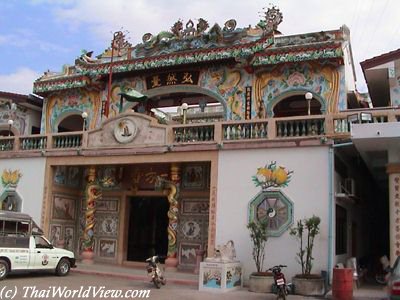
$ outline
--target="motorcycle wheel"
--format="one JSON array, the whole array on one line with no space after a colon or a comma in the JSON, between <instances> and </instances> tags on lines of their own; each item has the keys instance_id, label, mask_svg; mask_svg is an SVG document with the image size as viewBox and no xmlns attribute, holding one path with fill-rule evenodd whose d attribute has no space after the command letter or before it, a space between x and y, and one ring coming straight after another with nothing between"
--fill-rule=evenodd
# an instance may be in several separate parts
<instances>
[{"instance_id":1,"label":"motorcycle wheel","mask_svg":"<svg viewBox=\"0 0 400 300\"><path fill-rule=\"evenodd\" d=\"M155 276L152 280L154 284L157 289L160 289L160 282L158 276Z\"/></svg>"},{"instance_id":2,"label":"motorcycle wheel","mask_svg":"<svg viewBox=\"0 0 400 300\"><path fill-rule=\"evenodd\" d=\"M382 285L386 285L387 281L386 279L386 275L384 274L377 274L375 277L375 279L377 283Z\"/></svg>"},{"instance_id":3,"label":"motorcycle wheel","mask_svg":"<svg viewBox=\"0 0 400 300\"><path fill-rule=\"evenodd\" d=\"M286 294L283 288L281 286L279 289L278 287L277 298L278 299L286 300Z\"/></svg>"}]
</instances>

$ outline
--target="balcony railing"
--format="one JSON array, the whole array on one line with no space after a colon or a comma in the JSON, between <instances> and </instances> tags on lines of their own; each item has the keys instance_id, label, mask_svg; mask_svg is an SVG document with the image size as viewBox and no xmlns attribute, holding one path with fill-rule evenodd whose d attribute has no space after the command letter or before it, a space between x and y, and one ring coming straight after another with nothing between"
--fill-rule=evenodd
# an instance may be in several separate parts
<instances>
[{"instance_id":1,"label":"balcony railing","mask_svg":"<svg viewBox=\"0 0 400 300\"><path fill-rule=\"evenodd\" d=\"M67 149L74 148L78 148L82 146L82 141L83 133L65 133L61 134L53 135L52 142L52 148L58 149L69 148Z\"/></svg>"},{"instance_id":2,"label":"balcony railing","mask_svg":"<svg viewBox=\"0 0 400 300\"><path fill-rule=\"evenodd\" d=\"M325 116L320 116L316 117L311 117L304 118L298 117L294 117L283 119L276 119L276 138L300 137L304 137L324 135L325 133Z\"/></svg>"},{"instance_id":3,"label":"balcony railing","mask_svg":"<svg viewBox=\"0 0 400 300\"><path fill-rule=\"evenodd\" d=\"M173 143L188 143L199 142L214 141L214 124L191 124L189 125L172 127L173 135Z\"/></svg>"},{"instance_id":4,"label":"balcony railing","mask_svg":"<svg viewBox=\"0 0 400 300\"><path fill-rule=\"evenodd\" d=\"M350 137L350 121L363 122L358 118L361 111L353 111L353 110L335 114L323 115L300 116L283 118L273 118L258 120L228 121L211 123L201 123L182 125L167 125L167 133L168 139L166 145L224 143L226 142L231 143L263 140L265 141L274 140L297 139L317 137L343 138L345 136ZM83 141L86 141L88 132L69 132L65 133L61 133L42 135L0 137L0 152L12 152L18 151L29 152L35 151L83 149L88 148ZM369 122L379 123L386 122L400 122L400 110L386 109L388 110L368 110Z\"/></svg>"},{"instance_id":5,"label":"balcony railing","mask_svg":"<svg viewBox=\"0 0 400 300\"><path fill-rule=\"evenodd\" d=\"M236 121L224 122L222 124L222 131L223 135L222 138L224 141L235 140L264 139L268 138L268 121L263 120L261 121L254 120L256 121L248 121L234 122Z\"/></svg>"},{"instance_id":6,"label":"balcony railing","mask_svg":"<svg viewBox=\"0 0 400 300\"><path fill-rule=\"evenodd\" d=\"M46 149L47 147L47 137L45 136L33 136L29 137L20 137L19 141L20 145L20 150L39 150Z\"/></svg>"}]
</instances>

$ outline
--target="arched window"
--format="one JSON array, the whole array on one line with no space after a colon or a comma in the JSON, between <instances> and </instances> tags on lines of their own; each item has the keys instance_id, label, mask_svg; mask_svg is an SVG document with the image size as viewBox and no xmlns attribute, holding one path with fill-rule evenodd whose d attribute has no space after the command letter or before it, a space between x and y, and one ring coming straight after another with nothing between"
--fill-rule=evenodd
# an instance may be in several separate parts
<instances>
[{"instance_id":1,"label":"arched window","mask_svg":"<svg viewBox=\"0 0 400 300\"><path fill-rule=\"evenodd\" d=\"M309 104L304 95L294 95L296 96L291 96L287 98L283 99L276 104L273 108L274 117L282 117L299 116L308 115L309 110L311 115L318 115L322 114L321 109L321 103L317 100L312 98ZM308 108L308 105L310 105L310 111Z\"/></svg>"},{"instance_id":2,"label":"arched window","mask_svg":"<svg viewBox=\"0 0 400 300\"><path fill-rule=\"evenodd\" d=\"M0 129L0 136L14 136L14 132L13 134L12 130L8 130L7 128L7 130L3 129Z\"/></svg>"},{"instance_id":3,"label":"arched window","mask_svg":"<svg viewBox=\"0 0 400 300\"><path fill-rule=\"evenodd\" d=\"M65 132L82 131L83 129L84 120L81 115L75 114L74 115L70 115L65 118L59 123L58 128L58 133Z\"/></svg>"}]
</instances>

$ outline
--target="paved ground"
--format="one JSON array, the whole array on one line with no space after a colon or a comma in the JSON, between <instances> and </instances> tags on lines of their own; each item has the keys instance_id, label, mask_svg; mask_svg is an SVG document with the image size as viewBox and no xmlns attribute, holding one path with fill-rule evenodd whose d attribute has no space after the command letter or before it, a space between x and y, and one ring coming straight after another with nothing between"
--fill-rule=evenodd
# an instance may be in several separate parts
<instances>
[{"instance_id":1,"label":"paved ground","mask_svg":"<svg viewBox=\"0 0 400 300\"><path fill-rule=\"evenodd\" d=\"M202 298L197 299L226 299L234 300L237 299L275 299L275 296L271 294L260 294L248 292L246 288L244 288L240 291L233 291L221 294L221 293L214 295L209 292L198 292L198 276L192 273L172 272L166 272L166 277L168 281L168 287L172 284L176 285L175 289L183 289L182 294L188 286L192 287L190 297L189 299L194 300L197 295L201 295ZM105 264L98 264L88 265L78 264L78 267L72 271L84 274L94 274L117 278L124 278L137 281L147 282L147 277L144 269L118 266ZM354 300L380 300L386 298L386 292L384 287L378 285L364 284L358 289L354 288L353 294L354 296ZM304 297L296 295L291 295L287 298L290 300L301 299L320 299L324 297L315 298L311 297ZM324 298L332 299L332 295L329 291ZM163 299L176 299L174 298L160 298Z\"/></svg>"},{"instance_id":2,"label":"paved ground","mask_svg":"<svg viewBox=\"0 0 400 300\"><path fill-rule=\"evenodd\" d=\"M144 269L123 268L107 265L96 265L90 266L80 265L66 277L58 277L51 274L34 274L12 275L0 283L0 299L89 299L107 299L124 299L139 299L140 294L150 296L146 299L158 300L163 299L202 300L206 299L215 300L260 300L277 299L274 294L261 294L249 292L246 288L224 293L200 292L197 287L197 275L186 273L166 272L167 284L160 289L156 289L146 276ZM365 299L384 299L385 294L381 286L368 287L364 287L354 292L354 299L360 300ZM318 298L289 295L288 300L305 299L309 300ZM64 291L63 296L58 295L51 295L53 291ZM118 298L116 293L122 293ZM93 295L97 290L98 296ZM76 290L75 295L72 294Z\"/></svg>"},{"instance_id":3,"label":"paved ground","mask_svg":"<svg viewBox=\"0 0 400 300\"><path fill-rule=\"evenodd\" d=\"M157 300L165 299L194 300L202 300L206 299L215 300L241 300L245 299L254 300L261 300L276 299L275 295L271 294L264 294L252 293L244 289L238 291L223 293L200 292L196 287L187 285L168 284L156 290L152 283L145 281L125 279L98 275L81 274L74 272L66 277L61 278L53 275L38 274L22 275L11 275L4 281L0 287L0 299L14 299L14 300L27 299L101 299L100 294L96 297L92 293L86 294L83 293L90 288L93 293L95 289L102 291L104 296L107 291L111 292L119 289L122 293L120 297L109 295L108 299L125 299L122 297L126 294L128 299L138 299L139 291L149 291L149 295L148 299ZM58 288L65 290L64 294L69 296L52 295L53 290ZM314 299L297 296L290 296L289 299ZM72 294L74 290L78 291L74 297ZM82 289L81 296L79 298L79 290ZM7 295L4 293L9 290L12 291ZM15 293L15 297L11 296Z\"/></svg>"}]
</instances>

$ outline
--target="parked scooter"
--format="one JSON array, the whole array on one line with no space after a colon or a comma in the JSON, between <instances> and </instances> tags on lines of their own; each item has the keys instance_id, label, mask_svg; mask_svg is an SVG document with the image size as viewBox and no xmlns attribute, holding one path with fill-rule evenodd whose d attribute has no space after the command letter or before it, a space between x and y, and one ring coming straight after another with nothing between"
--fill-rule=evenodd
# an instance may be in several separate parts
<instances>
[{"instance_id":1,"label":"parked scooter","mask_svg":"<svg viewBox=\"0 0 400 300\"><path fill-rule=\"evenodd\" d=\"M376 282L383 285L386 285L391 272L390 262L387 256L385 255L381 257L380 258L379 260L382 266L381 267L381 271L376 274L375 277Z\"/></svg>"},{"instance_id":2,"label":"parked scooter","mask_svg":"<svg viewBox=\"0 0 400 300\"><path fill-rule=\"evenodd\" d=\"M273 273L276 290L277 298L275 299L279 299L286 300L286 296L289 294L290 288L289 284L286 283L286 280L284 275L281 270L284 267L288 267L285 265L278 265L268 269L267 271L271 271Z\"/></svg>"},{"instance_id":3,"label":"parked scooter","mask_svg":"<svg viewBox=\"0 0 400 300\"><path fill-rule=\"evenodd\" d=\"M151 280L154 284L157 289L161 288L160 287L160 284L164 285L166 284L166 280L164 277L164 275L160 265L160 260L159 256L156 255L151 257L145 260L148 262L147 268L146 266L148 276L151 277Z\"/></svg>"}]
</instances>

